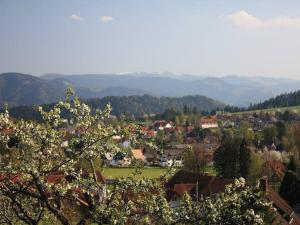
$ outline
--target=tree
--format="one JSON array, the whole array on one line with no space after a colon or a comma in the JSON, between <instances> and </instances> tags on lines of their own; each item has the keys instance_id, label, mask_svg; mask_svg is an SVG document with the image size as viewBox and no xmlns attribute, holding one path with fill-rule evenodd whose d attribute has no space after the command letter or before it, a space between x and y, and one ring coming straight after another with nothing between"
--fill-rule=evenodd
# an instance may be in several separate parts
<instances>
[{"instance_id":1,"label":"tree","mask_svg":"<svg viewBox=\"0 0 300 225\"><path fill-rule=\"evenodd\" d=\"M300 176L298 175L294 172L290 170L288 170L285 174L285 175L282 181L279 192L280 196L286 200L291 206L295 206L296 203L299 203L300 195Z\"/></svg>"},{"instance_id":2,"label":"tree","mask_svg":"<svg viewBox=\"0 0 300 225\"><path fill-rule=\"evenodd\" d=\"M236 178L240 177L240 155L239 157L240 151L240 147L241 141L239 137L234 136L231 134L225 134L222 139L220 147L215 151L214 156L214 166L219 176L221 176L227 178Z\"/></svg>"},{"instance_id":3,"label":"tree","mask_svg":"<svg viewBox=\"0 0 300 225\"><path fill-rule=\"evenodd\" d=\"M250 163L248 175L247 180L250 184L255 184L257 181L261 176L262 172L262 168L264 164L264 161L261 154L254 152L256 151L251 151L250 154Z\"/></svg>"},{"instance_id":4,"label":"tree","mask_svg":"<svg viewBox=\"0 0 300 225\"><path fill-rule=\"evenodd\" d=\"M287 167L287 170L289 170L293 172L297 172L297 167L296 163L294 159L294 157L291 157L290 161Z\"/></svg>"},{"instance_id":5,"label":"tree","mask_svg":"<svg viewBox=\"0 0 300 225\"><path fill-rule=\"evenodd\" d=\"M250 159L251 153L251 151L247 145L245 138L240 146L239 153L239 162L240 172L240 176L246 179L247 179L249 175L249 171L251 162L251 157Z\"/></svg>"},{"instance_id":6,"label":"tree","mask_svg":"<svg viewBox=\"0 0 300 225\"><path fill-rule=\"evenodd\" d=\"M268 126L270 127L266 127L263 131L263 134L264 140L266 144L271 145L272 143L276 143L277 139L277 130L275 126Z\"/></svg>"},{"instance_id":7,"label":"tree","mask_svg":"<svg viewBox=\"0 0 300 225\"><path fill-rule=\"evenodd\" d=\"M100 172L101 168L94 163L106 153L120 148L114 144L112 137L116 135L127 136L135 134L135 130L116 128L105 120L109 118L110 106L103 110L98 110L93 114L88 106L81 102L69 89L66 101L57 103L52 110L46 112L40 106L39 110L43 119L42 123L11 119L8 113L0 114L0 143L2 147L1 152L3 160L0 166L0 221L9 224L29 224L34 225L47 223L68 225L73 224L81 225L90 223L123 225L128 224L136 225L143 224L165 225L176 224L199 224L216 225L221 223L228 224L266 224L266 215L272 207L264 200L259 191L245 186L244 180L239 180L223 193L217 196L212 196L204 201L192 202L191 197L186 194L178 208L171 208L165 197L162 182L152 179L136 179L129 177L118 180L108 190L101 180ZM71 126L74 130L69 137L69 143L66 148L64 143L66 128ZM83 170L89 164L90 173ZM66 117L62 117L62 111L66 111ZM228 212L229 218L225 216L224 212ZM3 147L6 153L2 154Z\"/></svg>"},{"instance_id":8,"label":"tree","mask_svg":"<svg viewBox=\"0 0 300 225\"><path fill-rule=\"evenodd\" d=\"M200 146L194 146L184 152L184 158L183 156L184 164L184 169L192 172L199 173L203 173L205 172L205 168L208 162L207 157L205 153L205 149Z\"/></svg>"},{"instance_id":9,"label":"tree","mask_svg":"<svg viewBox=\"0 0 300 225\"><path fill-rule=\"evenodd\" d=\"M98 110L92 115L90 108L73 95L73 91L68 89L67 100L56 104L53 109L47 112L41 107L38 107L43 119L42 123L11 119L7 111L0 115L0 140L2 148L2 162L0 166L0 195L2 207L4 203L9 207L9 214L0 214L1 219L6 218L11 221L17 220L27 224L38 224L43 221L52 219L56 223L67 225L72 224L81 224L90 223L91 220L96 221L102 217L98 214L104 208L116 203L116 196L120 196L122 191L126 192L125 187L136 185L136 190L141 192L159 189L151 185L151 181L145 180L143 184L129 180L116 187L113 192L107 193L105 185L101 180L100 172L101 168L96 164L97 160L106 153L118 149L112 139L114 135L126 136L134 132L124 129L114 128L110 123L106 123L111 109L109 105L103 110ZM65 139L65 132L67 127L72 127L75 133L69 138L67 148L62 145ZM149 198L145 197L144 203L157 208L153 203L155 196L163 196L161 191ZM129 206L132 202L128 201L125 205ZM108 220L109 225L115 223ZM86 171L88 166L91 173ZM61 116L63 111L66 117Z\"/></svg>"},{"instance_id":10,"label":"tree","mask_svg":"<svg viewBox=\"0 0 300 225\"><path fill-rule=\"evenodd\" d=\"M271 203L267 203L264 199L263 193L260 190L259 184L254 187L245 186L245 180L241 178L235 181L234 184L226 188L225 192L218 195L213 198L207 198L203 207L203 214L206 215L204 219L205 222L202 224L215 225L219 224L242 225L246 225L251 224L255 225L262 224L273 224L275 217L275 209L273 208Z\"/></svg>"},{"instance_id":11,"label":"tree","mask_svg":"<svg viewBox=\"0 0 300 225\"><path fill-rule=\"evenodd\" d=\"M164 130L159 130L157 131L156 140L156 144L161 148L159 149L163 149L163 145L164 146L166 142L165 138L166 140L166 136Z\"/></svg>"},{"instance_id":12,"label":"tree","mask_svg":"<svg viewBox=\"0 0 300 225\"><path fill-rule=\"evenodd\" d=\"M177 143L183 143L184 139L184 136L182 134L175 132L174 131L171 135L170 140L170 142Z\"/></svg>"},{"instance_id":13,"label":"tree","mask_svg":"<svg viewBox=\"0 0 300 225\"><path fill-rule=\"evenodd\" d=\"M63 209L67 207L66 205L80 201L78 195L74 190L80 188L83 198L88 204L86 212L82 213L76 218L78 223L82 224L91 219L92 213L95 209L95 205L101 202L105 194L105 189L98 176L100 169L95 167L95 160L114 147L112 138L118 131L114 129L110 124L105 123L105 119L109 117L110 109L110 105L102 111L98 110L95 115L91 115L91 109L74 96L72 90L68 90L67 101L56 104L53 109L48 112L44 111L42 107L38 107L43 119L43 123L38 123L30 121L17 121L10 119L8 112L0 115L0 129L10 130L10 133L1 133L0 140L5 146L6 151L13 152L15 157L5 158L6 163L1 165L0 169L0 173L3 178L0 183L6 187L0 189L0 193L10 204L15 216L20 220L28 224L37 224L43 219L53 215L61 224L69 224L72 219ZM60 144L64 141L65 135L64 129L68 126L72 126L76 133L69 141L67 150ZM88 162L88 163L93 172L90 176L85 176L81 166L82 161ZM50 177L56 174L60 175L64 177L54 182L49 182ZM67 112L67 117L62 118L62 112ZM12 179L17 179L13 183Z\"/></svg>"},{"instance_id":14,"label":"tree","mask_svg":"<svg viewBox=\"0 0 300 225\"><path fill-rule=\"evenodd\" d=\"M252 128L252 124L247 121L240 121L239 126L239 128L237 132L235 132L235 135L240 136L240 138L244 140L249 144L253 143L255 139L255 134Z\"/></svg>"},{"instance_id":15,"label":"tree","mask_svg":"<svg viewBox=\"0 0 300 225\"><path fill-rule=\"evenodd\" d=\"M241 140L240 135L236 135L235 133L228 133L223 136L221 144L214 154L214 160L215 164L214 165L217 171L218 175L228 178L235 178L242 177L248 179L251 162L251 151L249 147L249 143L247 143L246 138Z\"/></svg>"},{"instance_id":16,"label":"tree","mask_svg":"<svg viewBox=\"0 0 300 225\"><path fill-rule=\"evenodd\" d=\"M277 130L278 140L282 140L282 138L286 135L287 129L286 124L284 122L280 121L276 123Z\"/></svg>"}]
</instances>

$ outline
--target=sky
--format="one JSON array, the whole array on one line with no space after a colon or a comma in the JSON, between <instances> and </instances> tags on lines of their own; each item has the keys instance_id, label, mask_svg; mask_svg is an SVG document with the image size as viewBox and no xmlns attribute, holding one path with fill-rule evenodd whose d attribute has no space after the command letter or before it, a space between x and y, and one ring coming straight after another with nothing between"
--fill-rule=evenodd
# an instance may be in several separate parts
<instances>
[{"instance_id":1,"label":"sky","mask_svg":"<svg viewBox=\"0 0 300 225\"><path fill-rule=\"evenodd\" d=\"M236 75L247 76L259 76L300 78L300 0L294 0L179 0L0 0L0 73L9 72L19 72L37 75L48 73L78 74L123 73L140 71L149 72L170 72L178 74L190 74L212 76Z\"/></svg>"}]
</instances>

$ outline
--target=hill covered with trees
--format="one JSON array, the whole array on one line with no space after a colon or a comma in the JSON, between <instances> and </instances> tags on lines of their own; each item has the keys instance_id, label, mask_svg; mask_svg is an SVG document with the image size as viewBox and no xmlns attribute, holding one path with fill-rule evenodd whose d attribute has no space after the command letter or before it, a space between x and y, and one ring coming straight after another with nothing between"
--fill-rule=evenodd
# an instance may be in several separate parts
<instances>
[{"instance_id":1,"label":"hill covered with trees","mask_svg":"<svg viewBox=\"0 0 300 225\"><path fill-rule=\"evenodd\" d=\"M87 99L89 100L84 101L94 110L98 108L104 108L109 102L112 107L112 114L118 116L124 115L127 116L141 117L145 115L163 113L166 109L173 108L177 110L182 111L186 107L197 110L199 112L204 111L208 112L213 110L222 109L225 107L225 104L206 97L197 95L198 96L172 97L155 97L148 95L141 96L110 96L99 99L101 98ZM40 115L36 110L34 106L23 106L19 107L15 107L10 109L11 115L16 118L35 119L40 120ZM53 104L43 106L46 110L51 108Z\"/></svg>"},{"instance_id":2,"label":"hill covered with trees","mask_svg":"<svg viewBox=\"0 0 300 225\"><path fill-rule=\"evenodd\" d=\"M12 106L27 105L48 103L55 102L61 97L64 96L64 91L66 87L60 83L61 84L55 83L55 84L37 77L29 75L16 73L8 73L4 74L1 74L0 79L0 106L3 106L4 104L8 104Z\"/></svg>"},{"instance_id":3,"label":"hill covered with trees","mask_svg":"<svg viewBox=\"0 0 300 225\"><path fill-rule=\"evenodd\" d=\"M250 110L261 109L273 108L282 107L296 106L300 105L300 90L292 92L281 94L273 98L271 98L265 101L258 104L255 104L249 107Z\"/></svg>"}]
</instances>

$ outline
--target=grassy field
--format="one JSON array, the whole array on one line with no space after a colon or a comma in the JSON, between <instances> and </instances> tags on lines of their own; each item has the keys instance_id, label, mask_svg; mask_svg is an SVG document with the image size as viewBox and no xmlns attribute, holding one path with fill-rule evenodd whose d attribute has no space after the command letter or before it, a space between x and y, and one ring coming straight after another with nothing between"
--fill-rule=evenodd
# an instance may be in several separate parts
<instances>
[{"instance_id":1,"label":"grassy field","mask_svg":"<svg viewBox=\"0 0 300 225\"><path fill-rule=\"evenodd\" d=\"M124 177L133 176L133 174L135 171L135 169L133 168L104 168L103 175L108 178L110 179L114 179ZM137 178L143 178L141 177L152 178L157 178L162 175L163 175L167 172L167 168L153 167L146 167L141 170L142 173L138 175L137 174Z\"/></svg>"},{"instance_id":2,"label":"grassy field","mask_svg":"<svg viewBox=\"0 0 300 225\"><path fill-rule=\"evenodd\" d=\"M300 106L292 106L288 107L272 108L267 109L255 110L241 112L231 113L235 115L248 114L253 114L254 112L258 113L263 112L284 112L288 110L289 111L296 113L300 113Z\"/></svg>"},{"instance_id":3,"label":"grassy field","mask_svg":"<svg viewBox=\"0 0 300 225\"><path fill-rule=\"evenodd\" d=\"M133 174L135 170L134 168L104 168L103 175L108 178L111 179L115 179L123 177L133 176ZM142 177L149 178L157 178L163 175L167 172L167 168L155 167L146 167L141 170L142 173L136 176L136 178L144 178ZM208 174L215 175L215 172L213 168L211 167L207 167L205 170ZM175 170L179 170L179 168L175 168Z\"/></svg>"}]
</instances>

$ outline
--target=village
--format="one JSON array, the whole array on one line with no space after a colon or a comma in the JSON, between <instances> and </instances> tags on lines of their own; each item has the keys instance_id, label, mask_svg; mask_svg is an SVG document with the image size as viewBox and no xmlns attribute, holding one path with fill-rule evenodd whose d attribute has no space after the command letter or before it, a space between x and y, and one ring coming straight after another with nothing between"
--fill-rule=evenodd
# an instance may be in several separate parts
<instances>
[{"instance_id":1,"label":"village","mask_svg":"<svg viewBox=\"0 0 300 225\"><path fill-rule=\"evenodd\" d=\"M275 208L279 209L281 213L277 213L276 221L282 224L299 224L298 214L300 207L298 200L291 207L279 194L280 186L284 179L287 169L291 167L292 159L297 156L293 150L288 148L293 142L287 138L298 134L299 129L291 123L300 121L299 115L293 112L275 113L264 112L260 113L248 113L232 114L218 111L215 115L202 115L198 113L183 114L173 120L163 118L144 121L121 120L115 117L111 118L108 124L112 124L117 128L121 126L125 132L111 136L113 147L101 155L93 155L93 161L100 157L100 164L95 165L103 170L94 172L94 178L101 182L103 194L102 198L105 198L110 188L118 184L121 179L145 179L149 178L157 180L163 188L169 207L176 209L180 207L183 197L188 193L192 202L199 202L208 197L215 196L225 191L228 186L242 176L241 181L254 185L259 180L263 198L272 203ZM73 157L85 144L80 137L94 131L91 127L87 130L81 127L63 126L57 129L64 135L60 147L67 157ZM45 183L50 186L75 179L74 174L67 174L61 171L52 171L47 175ZM15 138L13 129L6 128L1 130L2 135L10 137L6 148L11 149L18 147L19 141ZM72 191L79 194L77 201L84 207L88 207L91 203L82 193L83 187L79 186ZM138 166L144 171L160 171L155 176L130 174L129 168L133 174L137 172ZM8 179L14 184L22 184L21 173ZM89 179L89 170L80 170L80 179ZM0 157L0 163L6 164L6 155ZM0 179L7 179L7 174L1 174ZM107 174L105 170L114 170L114 173ZM226 154L218 158L218 154L223 152ZM160 178L165 172L167 175L164 179ZM171 174L166 173L170 169L174 170ZM247 169L242 169L245 163ZM79 142L72 142L78 138ZM142 142L135 142L136 138ZM127 170L127 174L122 172Z\"/></svg>"},{"instance_id":2,"label":"village","mask_svg":"<svg viewBox=\"0 0 300 225\"><path fill-rule=\"evenodd\" d=\"M130 141L130 136L122 137L117 135L112 138L120 147L120 151L106 153L103 159L106 167L129 167L134 166L134 163L139 162L145 166L156 167L184 167L185 155L188 150L195 150L203 162L205 167L213 167L213 163L214 152L220 147L222 133L228 130L235 130L246 129L250 134L255 136L254 139L255 144L250 147L257 151L267 151L272 159L269 170L276 170L272 172L282 174L283 171L277 172L278 168L284 168L284 164L286 164L289 153L284 149L282 145L272 141L263 143L264 137L261 136L264 129L275 126L280 121L282 121L282 115L274 113L250 114L232 114L219 112L215 115L211 116L201 116L197 124L186 123L178 125L173 121L167 120L154 120L150 125L146 126L142 123L137 122L144 138L153 140L156 145L156 149L149 148L148 146L138 145L132 145ZM300 121L298 114L289 113L289 120Z\"/></svg>"}]
</instances>

